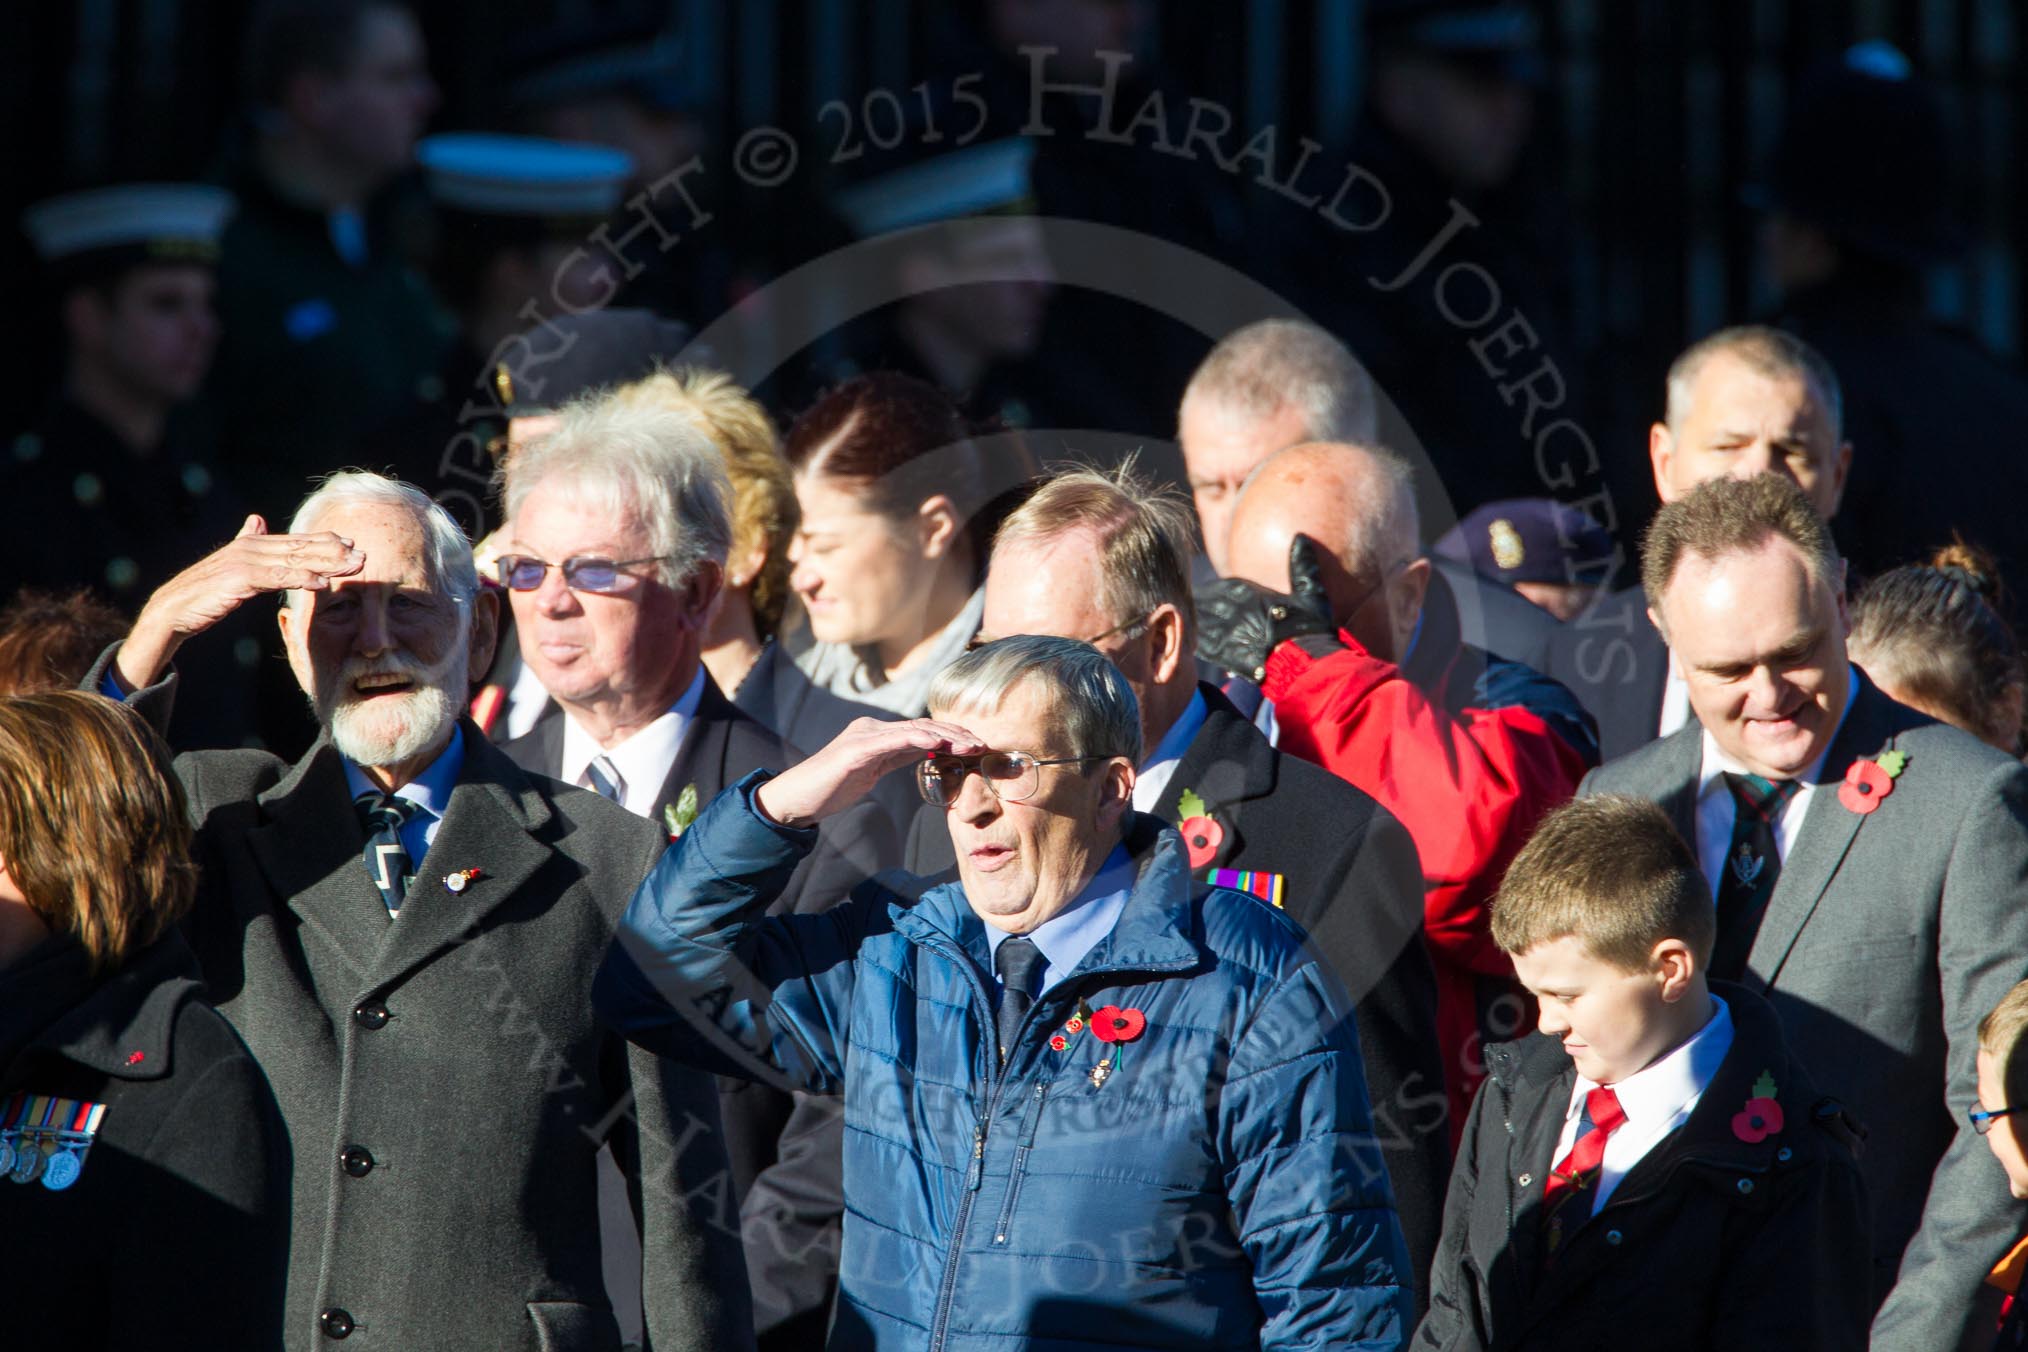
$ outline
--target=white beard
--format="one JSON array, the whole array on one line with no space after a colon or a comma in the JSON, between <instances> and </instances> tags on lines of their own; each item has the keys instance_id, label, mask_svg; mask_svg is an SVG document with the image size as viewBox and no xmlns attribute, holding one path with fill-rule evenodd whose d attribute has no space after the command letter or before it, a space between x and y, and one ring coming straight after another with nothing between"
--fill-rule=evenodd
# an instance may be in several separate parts
<instances>
[{"instance_id":1,"label":"white beard","mask_svg":"<svg viewBox=\"0 0 2028 1352\"><path fill-rule=\"evenodd\" d=\"M402 655L370 662L354 658L312 701L320 722L328 728L334 746L346 757L364 767L385 767L412 760L447 738L464 705L468 671L467 649L461 634L448 657L434 668L424 668ZM389 673L411 676L416 686L399 696L359 697L353 683L363 676Z\"/></svg>"}]
</instances>

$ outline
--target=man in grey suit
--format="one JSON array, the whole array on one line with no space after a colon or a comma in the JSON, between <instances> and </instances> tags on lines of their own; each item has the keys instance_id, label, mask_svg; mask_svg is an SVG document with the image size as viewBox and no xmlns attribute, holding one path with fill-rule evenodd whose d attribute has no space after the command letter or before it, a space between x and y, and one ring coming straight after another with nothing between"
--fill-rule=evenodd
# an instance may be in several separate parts
<instances>
[{"instance_id":1,"label":"man in grey suit","mask_svg":"<svg viewBox=\"0 0 2028 1352\"><path fill-rule=\"evenodd\" d=\"M1842 571L1827 529L1801 490L1784 477L1711 480L1662 509L1644 542L1642 578L1654 617L1683 669L1694 720L1676 733L1590 774L1579 792L1644 796L1668 811L1713 882L1719 927L1711 974L1743 983L1772 1002L1798 1055L1871 1132L1861 1164L1871 1201L1877 1312L1870 1346L1902 1352L1990 1346L1999 1294L1981 1280L2019 1234L2025 1214L1964 1116L1976 1098L1976 1023L2028 969L2028 771L2003 753L1887 699L1846 658Z\"/></svg>"},{"instance_id":2,"label":"man in grey suit","mask_svg":"<svg viewBox=\"0 0 2028 1352\"><path fill-rule=\"evenodd\" d=\"M726 1169L711 1082L628 1047L592 1018L589 982L632 890L664 848L663 832L594 795L522 772L461 715L471 673L485 670L496 637L497 601L478 587L470 548L455 522L418 490L375 474L337 474L306 500L285 536L250 517L239 537L164 585L89 679L161 721L176 691L168 663L178 646L259 595L289 591L279 620L292 667L324 727L318 743L293 767L260 751L200 751L177 762L197 824L203 883L189 929L213 997L264 1067L280 1101L295 1156L287 1345L300 1350L348 1340L376 1348L618 1352L621 1336L602 1284L595 1155L608 1140L625 1169L643 1244L648 1332L656 1349L750 1347L752 1333L735 1218L708 1212Z\"/></svg>"}]
</instances>

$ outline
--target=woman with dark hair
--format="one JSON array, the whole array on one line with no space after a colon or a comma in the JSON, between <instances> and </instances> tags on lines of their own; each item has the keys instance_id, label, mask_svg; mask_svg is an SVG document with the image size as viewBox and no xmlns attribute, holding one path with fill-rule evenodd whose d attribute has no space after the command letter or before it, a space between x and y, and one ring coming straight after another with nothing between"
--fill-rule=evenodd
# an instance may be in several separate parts
<instances>
[{"instance_id":1,"label":"woman with dark hair","mask_svg":"<svg viewBox=\"0 0 2028 1352\"><path fill-rule=\"evenodd\" d=\"M223 1018L201 999L197 964L175 929L198 885L185 799L161 741L128 708L95 694L69 691L0 698L0 1229L13 1238L0 1274L7 1347L16 1349L279 1348L288 1243L288 1150L279 1115L263 1072Z\"/></svg>"},{"instance_id":2,"label":"woman with dark hair","mask_svg":"<svg viewBox=\"0 0 2028 1352\"><path fill-rule=\"evenodd\" d=\"M1849 652L1871 679L1891 698L1969 732L2011 755L2020 755L2024 707L2024 673L2019 641L2002 614L1996 594L1998 570L1987 553L1960 540L1939 550L1928 565L1895 568L1868 583L1853 604Z\"/></svg>"},{"instance_id":3,"label":"woman with dark hair","mask_svg":"<svg viewBox=\"0 0 2028 1352\"><path fill-rule=\"evenodd\" d=\"M922 716L929 680L965 649L978 627L983 604L981 585L1001 490L1026 479L1025 457L1015 450L990 461L955 404L935 386L899 373L881 372L854 378L820 400L791 426L784 450L793 469L802 519L790 550L792 588L803 605L803 622L783 639L797 664L817 686L898 717Z\"/></svg>"}]
</instances>

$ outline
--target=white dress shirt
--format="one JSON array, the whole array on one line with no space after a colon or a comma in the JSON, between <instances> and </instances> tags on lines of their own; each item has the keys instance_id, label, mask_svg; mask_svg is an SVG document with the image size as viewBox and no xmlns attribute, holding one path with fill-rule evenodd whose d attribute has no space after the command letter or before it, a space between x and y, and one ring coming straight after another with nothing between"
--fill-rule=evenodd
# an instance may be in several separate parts
<instances>
[{"instance_id":1,"label":"white dress shirt","mask_svg":"<svg viewBox=\"0 0 2028 1352\"><path fill-rule=\"evenodd\" d=\"M1609 1136L1593 1194L1591 1215L1603 1207L1621 1180L1650 1151L1687 1120L1725 1058L1733 1040L1733 1024L1725 1001L1712 995L1712 1015L1701 1030L1685 1043L1644 1069L1611 1086L1627 1120ZM1553 1160L1560 1163L1574 1147L1587 1093L1602 1086L1580 1074L1576 1080Z\"/></svg>"},{"instance_id":2,"label":"white dress shirt","mask_svg":"<svg viewBox=\"0 0 2028 1352\"><path fill-rule=\"evenodd\" d=\"M1152 812L1165 790L1183 756L1202 728L1208 716L1208 706L1200 690L1193 693L1190 703L1139 768L1132 795L1132 805L1139 812Z\"/></svg>"},{"instance_id":3,"label":"white dress shirt","mask_svg":"<svg viewBox=\"0 0 2028 1352\"><path fill-rule=\"evenodd\" d=\"M1658 737L1668 737L1689 723L1692 716L1689 701L1687 684L1678 672L1672 655L1665 657L1666 681L1658 728Z\"/></svg>"},{"instance_id":4,"label":"white dress shirt","mask_svg":"<svg viewBox=\"0 0 2028 1352\"><path fill-rule=\"evenodd\" d=\"M690 685L669 711L612 748L603 748L566 712L559 778L582 787L593 788L589 767L595 759L603 756L620 776L620 804L637 815L655 820L662 810L661 791L682 747L683 741L700 703L706 675L701 663Z\"/></svg>"},{"instance_id":5,"label":"white dress shirt","mask_svg":"<svg viewBox=\"0 0 2028 1352\"><path fill-rule=\"evenodd\" d=\"M1716 899L1736 819L1737 803L1722 775L1749 773L1746 768L1723 751L1709 731L1704 731L1701 769L1696 802L1696 856ZM1778 860L1785 862L1792 844L1803 825L1829 750L1850 711L1850 695L1823 753L1798 777L1800 784L1773 826ZM1851 694L1856 695L1856 680Z\"/></svg>"}]
</instances>

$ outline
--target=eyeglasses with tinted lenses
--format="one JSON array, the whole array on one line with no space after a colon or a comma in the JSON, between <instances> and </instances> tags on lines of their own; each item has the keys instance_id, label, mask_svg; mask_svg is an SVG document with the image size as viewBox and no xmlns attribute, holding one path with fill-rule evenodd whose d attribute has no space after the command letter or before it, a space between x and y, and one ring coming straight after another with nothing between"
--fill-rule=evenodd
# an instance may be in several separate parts
<instances>
[{"instance_id":1,"label":"eyeglasses with tinted lenses","mask_svg":"<svg viewBox=\"0 0 2028 1352\"><path fill-rule=\"evenodd\" d=\"M526 592L539 589L549 569L559 566L567 586L575 591L607 593L619 590L632 575L621 571L631 566L662 561L670 556L656 556L626 560L614 560L596 556L572 556L559 565L531 556L509 555L499 559L497 565L499 581L510 590Z\"/></svg>"},{"instance_id":2,"label":"eyeglasses with tinted lenses","mask_svg":"<svg viewBox=\"0 0 2028 1352\"><path fill-rule=\"evenodd\" d=\"M918 787L926 803L945 808L955 803L961 795L966 777L977 772L990 792L1002 802L1022 802L1033 796L1039 788L1041 766L1083 764L1111 757L1097 756L1050 759L1038 759L1025 753L993 751L971 756L935 755L917 764Z\"/></svg>"},{"instance_id":3,"label":"eyeglasses with tinted lenses","mask_svg":"<svg viewBox=\"0 0 2028 1352\"><path fill-rule=\"evenodd\" d=\"M1986 1110L1976 1107L1968 1110L1968 1117L1977 1134L1983 1136L1989 1134L1995 1120L2028 1110L2028 1104L2021 1107L2005 1107L1994 1110Z\"/></svg>"}]
</instances>

